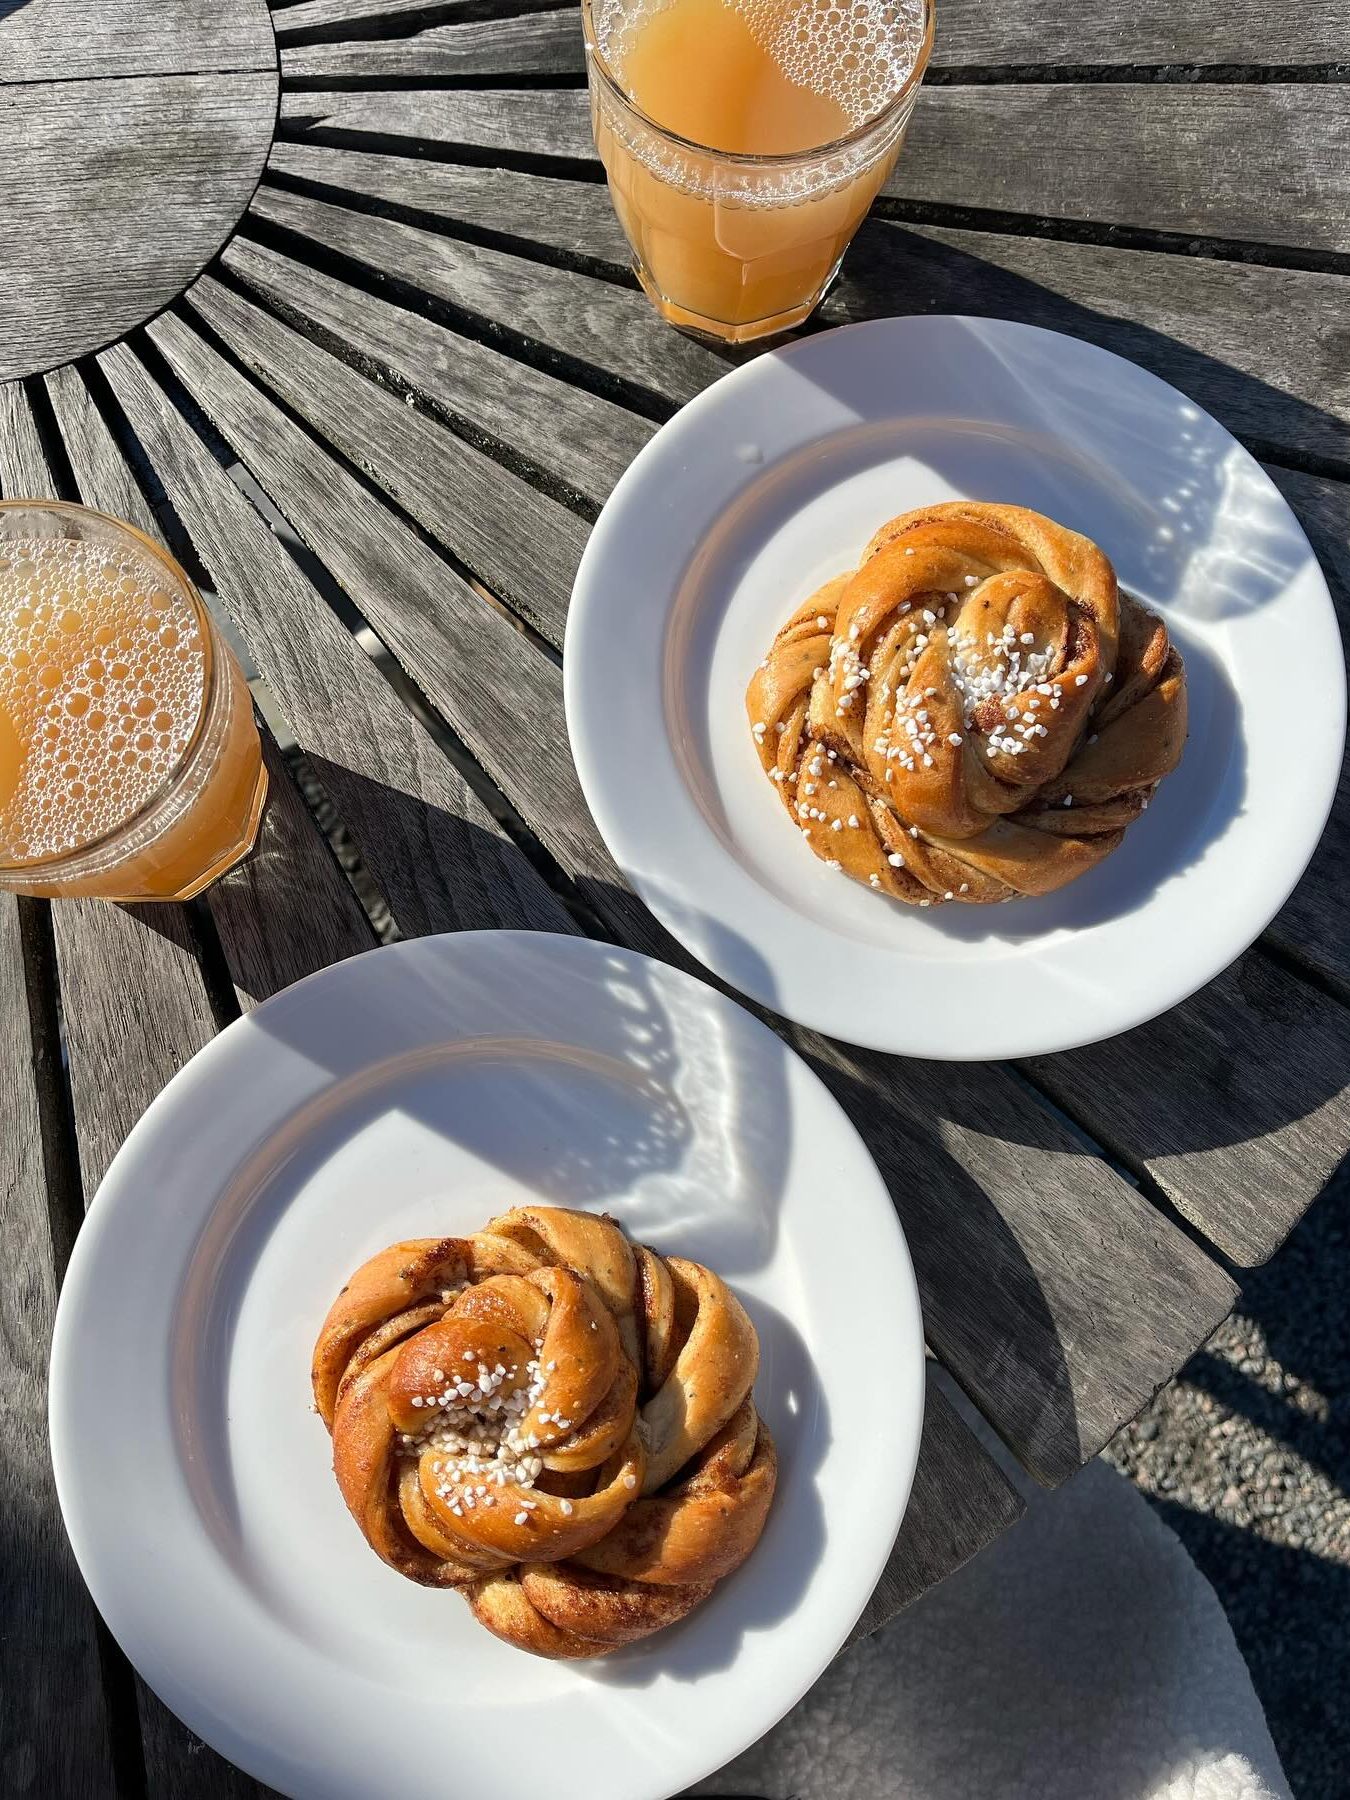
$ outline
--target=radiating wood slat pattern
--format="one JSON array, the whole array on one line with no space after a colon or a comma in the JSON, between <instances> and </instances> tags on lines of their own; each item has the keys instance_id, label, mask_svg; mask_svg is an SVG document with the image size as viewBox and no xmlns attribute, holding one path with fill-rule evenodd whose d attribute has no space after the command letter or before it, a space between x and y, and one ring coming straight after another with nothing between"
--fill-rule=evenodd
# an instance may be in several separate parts
<instances>
[{"instance_id":1,"label":"radiating wood slat pattern","mask_svg":"<svg viewBox=\"0 0 1350 1800\"><path fill-rule=\"evenodd\" d=\"M598 509L627 464L652 434L655 426L608 399L582 390L404 307L364 292L288 256L257 252L243 237L234 239L223 260L227 268L245 274L251 285L265 286L285 316L299 318L357 359L368 359L407 390L415 390L433 403L457 432L528 473L542 474L545 483Z\"/></svg>"},{"instance_id":2,"label":"radiating wood slat pattern","mask_svg":"<svg viewBox=\"0 0 1350 1800\"><path fill-rule=\"evenodd\" d=\"M518 928L569 929L568 916L454 768L396 697L372 663L129 348L107 353L103 366L142 446L165 475L171 497L217 585L218 594L238 625L309 757L380 881L402 935L454 929Z\"/></svg>"}]
</instances>

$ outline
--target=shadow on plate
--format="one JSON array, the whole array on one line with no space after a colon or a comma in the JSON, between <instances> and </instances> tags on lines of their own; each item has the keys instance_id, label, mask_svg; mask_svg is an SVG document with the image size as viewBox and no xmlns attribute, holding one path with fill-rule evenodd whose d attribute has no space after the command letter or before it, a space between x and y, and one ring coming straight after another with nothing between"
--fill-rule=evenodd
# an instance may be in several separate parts
<instances>
[{"instance_id":1,"label":"shadow on plate","mask_svg":"<svg viewBox=\"0 0 1350 1800\"><path fill-rule=\"evenodd\" d=\"M614 1686L641 1687L660 1679L694 1680L733 1664L744 1633L787 1626L810 1583L825 1542L824 1517L814 1477L831 1445L828 1406L805 1343L794 1325L778 1310L750 1296L745 1300L760 1337L762 1363L755 1395L774 1434L779 1456L779 1485L762 1539L744 1564L716 1588L705 1604L677 1626L592 1664L577 1665L589 1678Z\"/></svg>"}]
</instances>

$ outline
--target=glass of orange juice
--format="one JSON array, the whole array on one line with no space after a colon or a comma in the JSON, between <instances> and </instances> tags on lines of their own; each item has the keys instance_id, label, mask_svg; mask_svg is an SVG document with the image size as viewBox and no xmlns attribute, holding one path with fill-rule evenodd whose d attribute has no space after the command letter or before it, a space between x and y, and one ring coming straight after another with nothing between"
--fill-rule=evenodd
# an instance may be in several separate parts
<instances>
[{"instance_id":1,"label":"glass of orange juice","mask_svg":"<svg viewBox=\"0 0 1350 1800\"><path fill-rule=\"evenodd\" d=\"M895 164L931 49L933 0L582 0L594 137L642 285L663 318L723 342L743 342L782 331L804 320L823 296L858 225Z\"/></svg>"},{"instance_id":2,"label":"glass of orange juice","mask_svg":"<svg viewBox=\"0 0 1350 1800\"><path fill-rule=\"evenodd\" d=\"M192 583L170 555L134 527L84 507L58 502L13 500L0 503L0 890L47 896L87 895L119 900L189 899L244 856L255 840L268 787L247 682Z\"/></svg>"}]
</instances>

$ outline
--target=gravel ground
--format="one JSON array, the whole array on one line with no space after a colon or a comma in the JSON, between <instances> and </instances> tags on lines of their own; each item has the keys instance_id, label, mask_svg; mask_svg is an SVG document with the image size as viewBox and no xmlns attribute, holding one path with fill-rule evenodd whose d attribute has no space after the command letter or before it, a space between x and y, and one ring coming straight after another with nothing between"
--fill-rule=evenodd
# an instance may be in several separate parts
<instances>
[{"instance_id":1,"label":"gravel ground","mask_svg":"<svg viewBox=\"0 0 1350 1800\"><path fill-rule=\"evenodd\" d=\"M1224 1604L1262 1702L1296 1800L1345 1800L1350 1793L1350 1172L1343 1167L1294 1235L1267 1267L1246 1274L1236 1312L1152 1404L1108 1449L1107 1457L1137 1484L1180 1537Z\"/></svg>"}]
</instances>

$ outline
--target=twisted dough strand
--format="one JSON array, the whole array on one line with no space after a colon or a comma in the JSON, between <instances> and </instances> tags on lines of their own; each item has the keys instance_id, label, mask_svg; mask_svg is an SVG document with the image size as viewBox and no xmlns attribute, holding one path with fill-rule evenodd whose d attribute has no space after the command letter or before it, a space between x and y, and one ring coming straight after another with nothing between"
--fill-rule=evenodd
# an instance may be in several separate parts
<instances>
[{"instance_id":1,"label":"twisted dough strand","mask_svg":"<svg viewBox=\"0 0 1350 1800\"><path fill-rule=\"evenodd\" d=\"M902 515L876 533L858 570L825 584L785 624L747 690L747 707L760 760L814 854L865 885L911 903L995 901L1057 889L1109 855L1180 757L1187 729L1183 665L1160 620L1118 589L1110 563L1092 542L1026 509L959 502Z\"/></svg>"},{"instance_id":2,"label":"twisted dough strand","mask_svg":"<svg viewBox=\"0 0 1350 1800\"><path fill-rule=\"evenodd\" d=\"M318 1337L312 1370L316 1405L332 1433L335 1476L353 1517L376 1552L398 1572L425 1585L461 1587L482 1624L521 1647L549 1656L598 1655L683 1617L746 1557L761 1533L777 1479L773 1444L750 1399L759 1349L752 1322L723 1282L701 1265L632 1245L611 1220L557 1208L520 1208L500 1216L471 1238L413 1240L392 1246L359 1269L336 1300Z\"/></svg>"}]
</instances>

